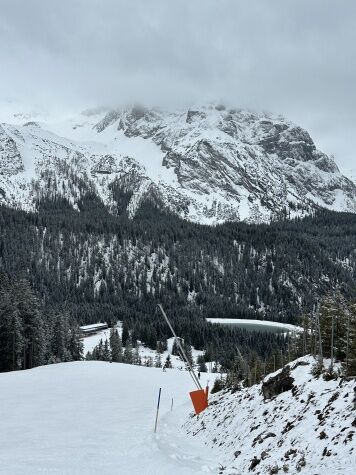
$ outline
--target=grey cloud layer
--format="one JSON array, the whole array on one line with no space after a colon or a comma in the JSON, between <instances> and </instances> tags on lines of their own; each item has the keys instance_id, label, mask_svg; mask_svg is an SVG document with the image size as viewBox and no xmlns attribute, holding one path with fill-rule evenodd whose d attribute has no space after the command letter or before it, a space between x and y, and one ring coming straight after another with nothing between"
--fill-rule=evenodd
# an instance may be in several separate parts
<instances>
[{"instance_id":1,"label":"grey cloud layer","mask_svg":"<svg viewBox=\"0 0 356 475\"><path fill-rule=\"evenodd\" d=\"M135 100L151 103L220 100L239 106L280 112L310 129L320 146L328 152L334 152L341 166L352 167L353 148L350 142L356 123L354 116L356 97L354 90L356 82L356 3L352 0L174 0L61 0L0 0L0 96L29 102L82 107L101 103L112 104Z\"/></svg>"}]
</instances>

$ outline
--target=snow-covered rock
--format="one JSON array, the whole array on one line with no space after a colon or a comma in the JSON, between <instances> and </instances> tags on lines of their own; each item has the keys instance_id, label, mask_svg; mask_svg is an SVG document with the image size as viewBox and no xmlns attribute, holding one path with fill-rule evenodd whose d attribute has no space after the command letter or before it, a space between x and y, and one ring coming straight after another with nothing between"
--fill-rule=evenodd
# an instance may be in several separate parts
<instances>
[{"instance_id":1,"label":"snow-covered rock","mask_svg":"<svg viewBox=\"0 0 356 475\"><path fill-rule=\"evenodd\" d=\"M37 198L60 193L74 206L87 190L96 192L110 210L115 209L115 196L112 185L130 194L127 210L132 217L145 197L154 197L155 201L186 219L201 223L214 224L230 220L243 220L251 222L265 222L281 214L292 217L310 212L317 206L340 211L356 212L356 185L340 173L333 159L317 150L312 139L306 131L281 117L212 105L169 111L136 107L107 111L100 109L82 113L79 117L60 120L34 115L33 119L27 114L25 123L19 113L9 119L17 125L0 124L0 200L8 205L35 210Z\"/></svg>"},{"instance_id":2,"label":"snow-covered rock","mask_svg":"<svg viewBox=\"0 0 356 475\"><path fill-rule=\"evenodd\" d=\"M209 408L199 418L193 417L185 423L186 430L211 448L226 469L221 473L234 475L251 473L265 475L281 473L319 475L352 474L356 469L356 423L355 396L356 382L339 378L334 380L326 381L321 377L315 378L311 372L314 362L313 357L304 357L293 362L286 368L266 377L263 383L233 393L222 391L211 397Z\"/></svg>"}]
</instances>

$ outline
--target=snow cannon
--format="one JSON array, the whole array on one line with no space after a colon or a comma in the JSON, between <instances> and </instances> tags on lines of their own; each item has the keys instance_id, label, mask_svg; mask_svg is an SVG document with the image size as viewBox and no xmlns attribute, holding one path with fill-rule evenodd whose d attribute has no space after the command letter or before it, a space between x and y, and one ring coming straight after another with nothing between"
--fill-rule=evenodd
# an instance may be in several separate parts
<instances>
[{"instance_id":1,"label":"snow cannon","mask_svg":"<svg viewBox=\"0 0 356 475\"><path fill-rule=\"evenodd\" d=\"M199 379L195 373L192 365L187 356L181 343L181 338L178 337L173 328L171 323L168 318L161 304L158 304L157 306L161 312L165 320L171 331L176 343L177 343L178 351L181 357L185 362L189 373L191 377L197 388L198 389L189 393L196 415L197 415L203 411L208 407L208 385L204 391L201 385Z\"/></svg>"}]
</instances>

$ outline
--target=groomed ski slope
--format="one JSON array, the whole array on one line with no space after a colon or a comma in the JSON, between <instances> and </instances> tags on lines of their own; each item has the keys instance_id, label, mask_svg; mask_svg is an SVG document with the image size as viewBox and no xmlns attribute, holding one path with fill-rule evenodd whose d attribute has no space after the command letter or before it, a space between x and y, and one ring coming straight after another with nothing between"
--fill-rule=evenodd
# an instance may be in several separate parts
<instances>
[{"instance_id":1,"label":"groomed ski slope","mask_svg":"<svg viewBox=\"0 0 356 475\"><path fill-rule=\"evenodd\" d=\"M203 442L186 435L181 426L193 409L187 392L195 389L187 371L172 370L164 372L160 369L103 362L74 362L41 367L25 371L0 374L0 475L32 475L36 474L79 475L174 475L218 473L219 464L209 449L205 447ZM161 407L157 435L153 433L158 391L162 387ZM202 374L202 384L211 376ZM174 400L173 412L170 412L172 396Z\"/></svg>"}]
</instances>

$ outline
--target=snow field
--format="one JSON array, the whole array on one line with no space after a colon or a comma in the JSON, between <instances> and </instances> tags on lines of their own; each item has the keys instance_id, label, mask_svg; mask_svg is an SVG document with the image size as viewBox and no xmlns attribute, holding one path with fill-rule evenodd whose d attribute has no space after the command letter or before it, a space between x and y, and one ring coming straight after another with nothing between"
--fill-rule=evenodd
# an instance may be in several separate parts
<instances>
[{"instance_id":1,"label":"snow field","mask_svg":"<svg viewBox=\"0 0 356 475\"><path fill-rule=\"evenodd\" d=\"M110 333L110 329L105 329L93 335L83 338L84 350L84 357L88 351L92 352L94 348L98 345L102 338L103 344L107 339L109 342ZM171 354L174 340L174 337L167 339L167 350L161 354L162 366L169 354L170 356L172 367L177 369L184 370L186 366L179 356ZM139 342L138 347L140 357L144 366L147 361L151 357L153 365L157 352ZM198 356L204 354L205 351L197 350L192 347L192 354L194 362L196 362ZM118 322L117 327L120 337L122 336L122 322Z\"/></svg>"},{"instance_id":2,"label":"snow field","mask_svg":"<svg viewBox=\"0 0 356 475\"><path fill-rule=\"evenodd\" d=\"M65 475L142 475L186 475L204 473L218 473L217 462L211 460L211 452L201 443L186 435L181 426L193 409L187 392L195 389L187 371L171 370L164 372L159 369L113 363L91 361L60 364L42 367L20 372L4 373L0 375L0 411L1 415L0 444L0 475L60 474ZM157 434L153 434L156 406L159 387L163 388ZM206 384L206 378L213 376L202 374L202 384ZM172 396L174 400L173 412L170 412Z\"/></svg>"}]
</instances>

